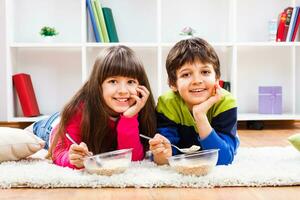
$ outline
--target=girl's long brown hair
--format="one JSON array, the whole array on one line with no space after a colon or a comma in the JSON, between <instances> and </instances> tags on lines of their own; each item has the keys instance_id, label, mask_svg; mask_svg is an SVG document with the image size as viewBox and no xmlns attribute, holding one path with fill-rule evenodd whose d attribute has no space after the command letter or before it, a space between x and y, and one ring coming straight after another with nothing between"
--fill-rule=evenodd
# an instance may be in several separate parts
<instances>
[{"instance_id":1,"label":"girl's long brown hair","mask_svg":"<svg viewBox=\"0 0 300 200\"><path fill-rule=\"evenodd\" d=\"M81 127L80 132L82 139L87 145L89 150L96 154L111 150L106 148L105 149L105 137L115 130L110 130L108 123L109 119L108 108L102 96L103 92L101 86L104 80L112 76L121 76L134 78L138 80L140 85L144 85L150 92L150 95L145 105L139 113L138 117L139 123L139 131L144 134L153 137L156 131L155 103L153 97L148 79L142 63L131 49L125 46L112 46L114 47L109 47L100 52L95 62L90 76L87 82L82 87L65 106L61 114L61 120L56 134L50 146L48 157L52 157L53 151L59 140L64 141L67 126L71 118L78 112L82 111ZM142 141L145 151L148 147L147 142L143 140Z\"/></svg>"}]
</instances>

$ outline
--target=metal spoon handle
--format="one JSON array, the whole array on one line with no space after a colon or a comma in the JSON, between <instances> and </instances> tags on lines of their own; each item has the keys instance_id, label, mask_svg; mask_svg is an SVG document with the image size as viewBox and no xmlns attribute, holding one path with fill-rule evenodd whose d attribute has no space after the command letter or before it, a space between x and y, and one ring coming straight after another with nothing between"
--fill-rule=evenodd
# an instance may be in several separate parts
<instances>
[{"instance_id":1,"label":"metal spoon handle","mask_svg":"<svg viewBox=\"0 0 300 200\"><path fill-rule=\"evenodd\" d=\"M141 137L149 140L152 139L152 138L142 134L140 134Z\"/></svg>"},{"instance_id":2,"label":"metal spoon handle","mask_svg":"<svg viewBox=\"0 0 300 200\"><path fill-rule=\"evenodd\" d=\"M74 141L72 137L67 133L65 134L68 140L74 144L78 145L78 143Z\"/></svg>"},{"instance_id":3,"label":"metal spoon handle","mask_svg":"<svg viewBox=\"0 0 300 200\"><path fill-rule=\"evenodd\" d=\"M152 139L152 138L142 134L140 134L141 137L149 140ZM170 145L180 151L182 150L180 149L178 149L180 148L170 143Z\"/></svg>"},{"instance_id":4,"label":"metal spoon handle","mask_svg":"<svg viewBox=\"0 0 300 200\"><path fill-rule=\"evenodd\" d=\"M79 145L67 132L66 134L65 134L68 140L74 144ZM88 152L87 155L88 156L92 156L93 155L92 152Z\"/></svg>"}]
</instances>

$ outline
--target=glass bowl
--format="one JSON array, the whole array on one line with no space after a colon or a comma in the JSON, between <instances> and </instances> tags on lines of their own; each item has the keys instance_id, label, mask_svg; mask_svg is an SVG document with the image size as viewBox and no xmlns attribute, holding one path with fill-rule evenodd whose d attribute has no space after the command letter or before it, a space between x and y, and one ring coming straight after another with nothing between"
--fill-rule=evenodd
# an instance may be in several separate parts
<instances>
[{"instance_id":1,"label":"glass bowl","mask_svg":"<svg viewBox=\"0 0 300 200\"><path fill-rule=\"evenodd\" d=\"M132 149L120 149L122 150L118 150L104 153L91 156L85 158L83 163L84 163L85 170L89 173L95 174L102 175L110 176L114 174L123 173L129 166L131 162L132 153Z\"/></svg>"},{"instance_id":2,"label":"glass bowl","mask_svg":"<svg viewBox=\"0 0 300 200\"><path fill-rule=\"evenodd\" d=\"M218 158L218 153L219 149L209 149L211 150L206 150L200 151L196 153L190 154L182 154L174 156L168 158L169 164L172 168L173 168L178 172L185 175L190 175L203 176L208 174L213 169L217 162Z\"/></svg>"}]
</instances>

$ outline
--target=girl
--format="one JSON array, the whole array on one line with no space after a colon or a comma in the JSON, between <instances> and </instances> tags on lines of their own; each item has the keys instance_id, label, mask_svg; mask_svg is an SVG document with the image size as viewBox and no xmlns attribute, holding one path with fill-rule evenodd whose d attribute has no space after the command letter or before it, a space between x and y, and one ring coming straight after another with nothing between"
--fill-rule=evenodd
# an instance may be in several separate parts
<instances>
[{"instance_id":1,"label":"girl","mask_svg":"<svg viewBox=\"0 0 300 200\"><path fill-rule=\"evenodd\" d=\"M114 46L103 50L97 58L88 81L81 88L64 108L60 116L56 113L47 120L42 120L34 124L33 129L34 133L47 141L50 133L51 146L47 157L51 157L55 164L72 168L83 168L83 157L87 155L90 151L96 154L118 149L133 148L132 160L139 160L143 159L146 148L148 148L147 143L141 143L139 133L145 134L151 137L155 134L156 126L155 109L155 105L147 77L141 62L130 48L123 46ZM66 132L80 145L73 144L65 137Z\"/></svg>"}]
</instances>

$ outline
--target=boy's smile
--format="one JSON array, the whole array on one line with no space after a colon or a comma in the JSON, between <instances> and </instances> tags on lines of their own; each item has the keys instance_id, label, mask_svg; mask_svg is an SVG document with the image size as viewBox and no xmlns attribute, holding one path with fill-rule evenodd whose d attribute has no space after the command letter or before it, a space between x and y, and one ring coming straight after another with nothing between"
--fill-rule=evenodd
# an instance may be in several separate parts
<instances>
[{"instance_id":1,"label":"boy's smile","mask_svg":"<svg viewBox=\"0 0 300 200\"><path fill-rule=\"evenodd\" d=\"M135 103L135 100L130 96L133 95L137 95L137 93L136 89L138 85L138 80L133 78L128 77L116 76L117 77L112 77L108 78L102 83L103 97L107 105L115 114L119 114L124 112Z\"/></svg>"},{"instance_id":2,"label":"boy's smile","mask_svg":"<svg viewBox=\"0 0 300 200\"><path fill-rule=\"evenodd\" d=\"M176 73L177 80L176 81L176 86L171 86L173 91L177 91L188 106L191 111L193 106L201 103L205 101L214 94L215 90L215 85L218 81L215 71L212 64L204 64L199 61L192 63L187 63L177 70Z\"/></svg>"}]
</instances>

